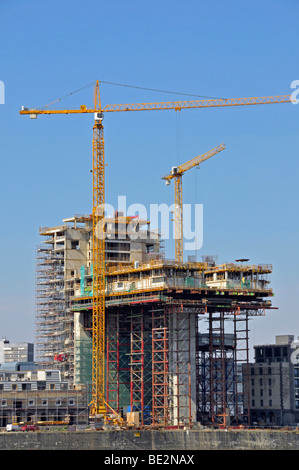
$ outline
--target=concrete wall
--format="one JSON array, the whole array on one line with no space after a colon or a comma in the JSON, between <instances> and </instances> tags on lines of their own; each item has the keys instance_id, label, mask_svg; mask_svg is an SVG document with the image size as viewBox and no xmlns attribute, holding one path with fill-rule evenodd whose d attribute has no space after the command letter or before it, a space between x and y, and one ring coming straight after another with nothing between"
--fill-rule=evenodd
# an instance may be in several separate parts
<instances>
[{"instance_id":1,"label":"concrete wall","mask_svg":"<svg viewBox=\"0 0 299 470\"><path fill-rule=\"evenodd\" d=\"M84 312L74 312L74 368L74 385L90 382L91 378L92 348L92 338L86 332L84 322Z\"/></svg>"},{"instance_id":2,"label":"concrete wall","mask_svg":"<svg viewBox=\"0 0 299 470\"><path fill-rule=\"evenodd\" d=\"M55 432L34 432L0 433L0 450L107 450L107 455L117 451L144 450L166 451L171 450L267 450L299 450L299 432L291 431L231 430L230 431L220 430L167 431L147 430L135 431L83 431L71 432L67 431Z\"/></svg>"},{"instance_id":3,"label":"concrete wall","mask_svg":"<svg viewBox=\"0 0 299 470\"><path fill-rule=\"evenodd\" d=\"M189 425L189 413L194 423L196 420L196 314L183 311L169 314L169 382L170 410L170 414L173 425L176 426L180 424Z\"/></svg>"}]
</instances>

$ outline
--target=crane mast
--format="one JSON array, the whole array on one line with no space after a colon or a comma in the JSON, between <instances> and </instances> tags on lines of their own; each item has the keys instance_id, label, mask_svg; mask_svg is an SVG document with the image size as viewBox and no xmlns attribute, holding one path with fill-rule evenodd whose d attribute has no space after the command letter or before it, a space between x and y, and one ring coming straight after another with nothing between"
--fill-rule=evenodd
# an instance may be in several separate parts
<instances>
[{"instance_id":1,"label":"crane mast","mask_svg":"<svg viewBox=\"0 0 299 470\"><path fill-rule=\"evenodd\" d=\"M101 112L101 105L99 87L98 81L95 86L94 97L95 120L93 128L93 165L92 169L93 179L93 206L92 219L93 223L92 242L93 295L93 311L92 334L92 398L90 411L91 415L105 414L106 409L105 404L105 364L104 360L105 356L105 245L104 228L102 222L104 215L105 193L105 169L104 138L103 115Z\"/></svg>"},{"instance_id":2,"label":"crane mast","mask_svg":"<svg viewBox=\"0 0 299 470\"><path fill-rule=\"evenodd\" d=\"M178 175L175 179L174 183L175 187L175 208L174 212L175 230L175 260L183 263L183 206L182 183L182 175Z\"/></svg>"}]
</instances>

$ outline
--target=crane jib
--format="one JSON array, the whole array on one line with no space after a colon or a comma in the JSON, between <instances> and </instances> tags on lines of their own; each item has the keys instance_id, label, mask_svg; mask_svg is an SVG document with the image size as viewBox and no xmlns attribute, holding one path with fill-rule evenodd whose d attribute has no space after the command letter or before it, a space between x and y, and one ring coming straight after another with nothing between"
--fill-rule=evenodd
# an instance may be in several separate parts
<instances>
[{"instance_id":1,"label":"crane jib","mask_svg":"<svg viewBox=\"0 0 299 470\"><path fill-rule=\"evenodd\" d=\"M120 104L110 104L101 109L102 113L109 112L139 111L152 110L168 110L172 109L177 111L183 109L214 107L226 107L263 104L282 103L288 103L292 102L291 95L277 95L275 96L254 97L244 98L212 99L208 100L200 100L178 101L164 102L142 103ZM81 105L81 109L57 110L33 109L23 108L20 112L21 115L40 114L48 115L53 114L71 114L94 113L100 111L97 109L91 109Z\"/></svg>"}]
</instances>

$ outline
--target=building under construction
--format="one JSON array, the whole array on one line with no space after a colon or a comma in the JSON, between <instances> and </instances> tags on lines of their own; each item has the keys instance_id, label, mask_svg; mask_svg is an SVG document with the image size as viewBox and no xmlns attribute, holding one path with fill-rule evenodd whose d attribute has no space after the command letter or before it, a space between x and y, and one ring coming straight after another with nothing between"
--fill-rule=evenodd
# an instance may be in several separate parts
<instances>
[{"instance_id":1,"label":"building under construction","mask_svg":"<svg viewBox=\"0 0 299 470\"><path fill-rule=\"evenodd\" d=\"M66 348L70 340L70 330L68 310L71 298L75 295L92 295L92 281L90 277L92 270L92 217L88 215L77 215L71 218L63 219L63 224L53 227L40 227L40 234L43 238L42 243L37 247L36 262L36 359L46 367L52 367L57 362L56 358L61 358L61 354ZM107 240L105 245L106 261L110 266L117 265L130 265L134 263L143 263L157 256L161 257L161 244L157 232L149 230L149 223L138 218L127 218L120 216L115 219L107 219L106 230ZM126 229L130 223L131 232L141 230L144 235L143 239L129 240L130 231ZM72 380L72 368L68 363L63 373ZM113 236L116 231L117 237Z\"/></svg>"},{"instance_id":2,"label":"building under construction","mask_svg":"<svg viewBox=\"0 0 299 470\"><path fill-rule=\"evenodd\" d=\"M256 105L291 102L290 95L247 98L218 99L101 105L100 82L96 80L92 109L83 104L77 109L67 110L31 109L23 106L19 114L35 119L40 115L61 114L93 114L92 165L93 192L92 216L82 217L85 227L79 228L81 218L72 218L73 227L69 231L65 226L43 229L40 234L46 237L45 243L37 251L37 351L43 365L55 364L75 387L81 382L91 381L93 385L91 415L95 416L104 412L106 406L120 413L126 408L137 412L142 425L147 420L154 426L189 426L198 419L248 421L249 403L242 390L248 375L248 322L250 317L263 314L271 305L272 292L267 277L271 271L271 266L251 266L242 263L219 265L213 262L183 263L182 176L184 172L223 150L225 146L220 146L177 167L165 178L167 185L174 177L175 195L175 262L167 261L159 255L159 236L152 238L147 222L143 221L148 238L131 238L121 229L128 226L135 233L140 230L140 222L123 216L119 221L119 213L97 232L105 217L102 212L105 202L105 151L103 119L105 113L198 108ZM100 235L110 232L109 223L114 236L103 239ZM93 361L91 375L90 370L91 356ZM107 388L104 399L103 384Z\"/></svg>"},{"instance_id":3,"label":"building under construction","mask_svg":"<svg viewBox=\"0 0 299 470\"><path fill-rule=\"evenodd\" d=\"M129 411L134 413L139 426L187 427L198 421L202 423L228 423L249 424L250 411L246 385L248 377L249 353L249 319L262 315L271 307L272 292L269 277L272 270L271 265L249 265L246 260L219 265L213 257L203 258L202 262L177 262L165 259L158 234L150 230L147 222L117 214L115 218L106 220L106 273L105 356L106 362L105 385L107 406L123 416ZM93 267L91 262L92 238L91 216L78 216L65 220L63 225L39 230L44 239L37 251L37 295L36 338L37 360L46 367L57 367L73 388L91 382L92 366L92 311ZM142 228L146 236L131 240L128 226L133 232Z\"/></svg>"}]
</instances>

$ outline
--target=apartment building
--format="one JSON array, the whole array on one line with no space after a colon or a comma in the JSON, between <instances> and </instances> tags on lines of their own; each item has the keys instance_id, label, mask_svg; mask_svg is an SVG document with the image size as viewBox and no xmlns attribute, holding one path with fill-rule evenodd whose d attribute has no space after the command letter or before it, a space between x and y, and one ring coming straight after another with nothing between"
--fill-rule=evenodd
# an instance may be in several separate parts
<instances>
[{"instance_id":1,"label":"apartment building","mask_svg":"<svg viewBox=\"0 0 299 470\"><path fill-rule=\"evenodd\" d=\"M60 371L56 369L48 369L42 370L38 368L38 364L27 362L2 364L0 367L0 427L4 427L8 424L15 423L34 423L44 427L47 423L56 422L67 425L75 424L78 425L88 423L88 406L89 400L87 388L81 388L77 390L72 390L67 381L63 379Z\"/></svg>"},{"instance_id":2,"label":"apartment building","mask_svg":"<svg viewBox=\"0 0 299 470\"><path fill-rule=\"evenodd\" d=\"M274 344L258 345L254 347L255 353L255 362L250 365L250 372L249 389L251 416L251 422L266 425L277 425L281 426L298 424L299 420L299 364L296 364L293 359L293 354L295 350L294 335L278 335Z\"/></svg>"},{"instance_id":3,"label":"apartment building","mask_svg":"<svg viewBox=\"0 0 299 470\"><path fill-rule=\"evenodd\" d=\"M5 363L18 362L33 361L34 355L34 344L25 342L11 343L5 338L0 339L0 364Z\"/></svg>"}]
</instances>

